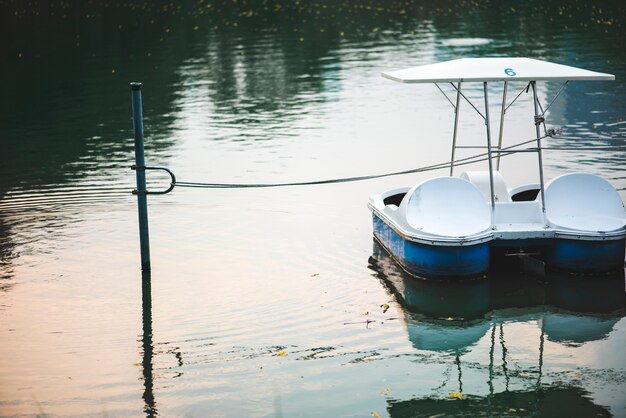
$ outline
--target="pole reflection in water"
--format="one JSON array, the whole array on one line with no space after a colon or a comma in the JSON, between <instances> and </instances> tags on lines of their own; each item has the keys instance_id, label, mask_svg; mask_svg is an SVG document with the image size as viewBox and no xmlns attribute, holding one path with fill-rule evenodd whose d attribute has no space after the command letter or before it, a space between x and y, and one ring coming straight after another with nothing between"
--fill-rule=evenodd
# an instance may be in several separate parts
<instances>
[{"instance_id":1,"label":"pole reflection in water","mask_svg":"<svg viewBox=\"0 0 626 418\"><path fill-rule=\"evenodd\" d=\"M606 407L595 404L587 386L576 379L568 380L559 375L558 359L568 350L576 349L588 343L607 339L626 312L626 292L624 288L624 272L600 276L575 276L567 274L550 273L541 281L512 269L491 272L486 280L460 281L423 280L406 274L379 244L375 242L369 266L384 287L398 303L401 319L407 330L408 338L415 349L449 354L458 372L458 382L448 377L435 393L412 399L388 399L388 409L390 417L442 415L547 416L610 416L611 412ZM537 356L533 359L518 354L529 351L516 345L534 344L536 340ZM583 360L579 366L582 373L586 364ZM575 365L577 356L569 356Z\"/></svg>"},{"instance_id":2,"label":"pole reflection in water","mask_svg":"<svg viewBox=\"0 0 626 418\"><path fill-rule=\"evenodd\" d=\"M147 417L154 417L158 415L153 390L153 350L152 327L152 313L151 290L151 274L149 270L142 272L142 323L143 327L142 344L142 366L144 386L144 391L142 396L144 403L144 412Z\"/></svg>"}]
</instances>

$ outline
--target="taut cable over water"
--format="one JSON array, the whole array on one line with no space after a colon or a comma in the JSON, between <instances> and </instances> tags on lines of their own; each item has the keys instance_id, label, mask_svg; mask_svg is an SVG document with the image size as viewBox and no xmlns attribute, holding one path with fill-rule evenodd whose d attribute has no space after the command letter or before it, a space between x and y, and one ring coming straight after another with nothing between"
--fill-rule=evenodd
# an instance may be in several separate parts
<instances>
[{"instance_id":1,"label":"taut cable over water","mask_svg":"<svg viewBox=\"0 0 626 418\"><path fill-rule=\"evenodd\" d=\"M453 162L444 162L396 172L330 179L295 182L267 183L220 183L179 181L174 178L169 188L164 192L150 192L147 194L164 194L172 191L175 187L198 188L213 188L226 189L249 188L263 188L318 185L333 184L362 181L432 171L454 167L468 165L489 160L486 153L483 153L460 159L457 159ZM605 151L626 150L626 145L621 146L599 147L541 147L542 150L559 151ZM511 155L522 152L537 152L537 147L530 147L522 149L513 149L536 141L536 138L533 139L503 148L499 151L492 151L499 153L501 157ZM158 167L158 169L165 170L172 176L175 174L163 167ZM555 136L547 134L540 138L542 139Z\"/></svg>"}]
</instances>

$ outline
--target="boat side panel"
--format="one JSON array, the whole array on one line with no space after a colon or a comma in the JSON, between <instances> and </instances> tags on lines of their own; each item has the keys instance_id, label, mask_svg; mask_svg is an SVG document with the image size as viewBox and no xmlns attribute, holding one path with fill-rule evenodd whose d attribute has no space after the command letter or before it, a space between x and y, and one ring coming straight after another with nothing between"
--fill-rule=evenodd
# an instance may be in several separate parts
<instances>
[{"instance_id":1,"label":"boat side panel","mask_svg":"<svg viewBox=\"0 0 626 418\"><path fill-rule=\"evenodd\" d=\"M594 241L559 239L553 239L547 250L547 260L548 266L560 270L584 273L603 272L616 271L624 268L625 249L626 239L616 240Z\"/></svg>"},{"instance_id":2,"label":"boat side panel","mask_svg":"<svg viewBox=\"0 0 626 418\"><path fill-rule=\"evenodd\" d=\"M490 250L489 243L484 243L472 245L447 246L427 245L405 240L377 216L373 214L374 235L401 265L412 274L432 278L446 278L478 275L489 268Z\"/></svg>"}]
</instances>

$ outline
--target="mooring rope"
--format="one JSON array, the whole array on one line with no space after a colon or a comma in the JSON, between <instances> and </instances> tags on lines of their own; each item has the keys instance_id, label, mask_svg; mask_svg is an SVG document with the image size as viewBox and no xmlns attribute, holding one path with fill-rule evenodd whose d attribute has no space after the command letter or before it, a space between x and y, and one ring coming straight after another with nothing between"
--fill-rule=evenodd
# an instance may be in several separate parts
<instances>
[{"instance_id":1,"label":"mooring rope","mask_svg":"<svg viewBox=\"0 0 626 418\"><path fill-rule=\"evenodd\" d=\"M576 147L578 146L572 147L541 147L542 150L561 151L611 151L622 150L626 151L626 144L621 146L617 146L597 147L596 146L590 147Z\"/></svg>"},{"instance_id":2,"label":"mooring rope","mask_svg":"<svg viewBox=\"0 0 626 418\"><path fill-rule=\"evenodd\" d=\"M310 181L275 183L215 183L187 182L177 181L173 184L178 187L199 188L262 188L277 187L302 186L332 184L361 181L381 178L437 170L451 167L451 162L443 162L437 164L406 170L388 173L341 178ZM476 163L488 160L488 153L483 153L461 159L455 161L453 165L458 166ZM513 148L536 141L536 139L534 139L503 148L500 155L504 156L519 152L511 149Z\"/></svg>"},{"instance_id":3,"label":"mooring rope","mask_svg":"<svg viewBox=\"0 0 626 418\"><path fill-rule=\"evenodd\" d=\"M228 189L241 188L261 188L282 187L319 185L343 183L361 181L437 170L448 168L453 164L450 161L406 170L388 173L321 180L294 182L268 183L218 183L175 181L172 186L191 188L211 188L215 189L220 188ZM541 147L542 150L564 150L591 151L626 150L626 144L621 146L599 147ZM516 150L514 148L537 141L536 138L503 148L498 152L500 156L506 156L521 152L537 151L537 148L527 148L523 150ZM488 153L482 153L454 161L454 166L460 166L472 164L488 160ZM538 139L543 139L552 135L546 134Z\"/></svg>"}]
</instances>

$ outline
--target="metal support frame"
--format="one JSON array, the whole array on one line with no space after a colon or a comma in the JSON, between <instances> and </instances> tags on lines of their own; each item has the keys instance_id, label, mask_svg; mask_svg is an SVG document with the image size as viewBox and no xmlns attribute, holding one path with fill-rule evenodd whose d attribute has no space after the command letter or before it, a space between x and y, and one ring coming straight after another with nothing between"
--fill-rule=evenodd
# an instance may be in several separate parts
<instances>
[{"instance_id":1,"label":"metal support frame","mask_svg":"<svg viewBox=\"0 0 626 418\"><path fill-rule=\"evenodd\" d=\"M559 90L556 94L552 100L548 105L543 112L544 115L560 95L564 89L565 87L569 82L569 79L562 84L562 85Z\"/></svg>"},{"instance_id":2,"label":"metal support frame","mask_svg":"<svg viewBox=\"0 0 626 418\"><path fill-rule=\"evenodd\" d=\"M541 207L543 215L545 219L545 197L544 184L543 165L542 160L541 139L541 135L539 123L535 123L537 140L537 150L539 171L540 183ZM533 93L533 100L534 104L535 118L542 116L539 112L537 92L536 85L536 81L531 81L531 85Z\"/></svg>"},{"instance_id":3,"label":"metal support frame","mask_svg":"<svg viewBox=\"0 0 626 418\"><path fill-rule=\"evenodd\" d=\"M527 93L529 88L530 88L530 81L518 94L509 105L505 107L505 111L514 104L521 95L525 92Z\"/></svg>"},{"instance_id":4,"label":"metal support frame","mask_svg":"<svg viewBox=\"0 0 626 418\"><path fill-rule=\"evenodd\" d=\"M456 143L458 126L459 116L460 103L461 91L461 82L458 82L457 89L456 103L455 110L454 128L453 133L453 138L451 154L450 172L450 176L452 176L454 167Z\"/></svg>"},{"instance_id":5,"label":"metal support frame","mask_svg":"<svg viewBox=\"0 0 626 418\"><path fill-rule=\"evenodd\" d=\"M456 148L465 149L485 149L488 147L485 145L457 145Z\"/></svg>"},{"instance_id":6,"label":"metal support frame","mask_svg":"<svg viewBox=\"0 0 626 418\"><path fill-rule=\"evenodd\" d=\"M451 105L454 109L455 105L452 102L448 96L441 88L438 83L434 82L435 85L443 95L446 99Z\"/></svg>"},{"instance_id":7,"label":"metal support frame","mask_svg":"<svg viewBox=\"0 0 626 418\"><path fill-rule=\"evenodd\" d=\"M470 105L484 120L486 118L466 96L461 92L459 88L458 88L452 83L450 83L455 90L457 90L458 94L460 94Z\"/></svg>"},{"instance_id":8,"label":"metal support frame","mask_svg":"<svg viewBox=\"0 0 626 418\"><path fill-rule=\"evenodd\" d=\"M489 110L488 95L487 82L483 82L484 86L485 114L485 119L487 138L487 147L489 170L490 189L492 212L492 228L493 224L495 212L495 199L493 177L493 167L492 154L490 125Z\"/></svg>"},{"instance_id":9,"label":"metal support frame","mask_svg":"<svg viewBox=\"0 0 626 418\"><path fill-rule=\"evenodd\" d=\"M152 170L159 170L167 172L169 175L171 180L170 185L167 189L160 191L151 191L145 190L141 192L137 189L133 190L133 194L137 195L141 193L148 195L161 195L166 194L170 192L175 188L176 184L176 179L175 175L172 171L165 167L155 166L146 166L140 167L136 165L132 165L131 168L133 170L139 170L143 171Z\"/></svg>"},{"instance_id":10,"label":"metal support frame","mask_svg":"<svg viewBox=\"0 0 626 418\"><path fill-rule=\"evenodd\" d=\"M455 116L450 168L450 176L452 176L455 162L455 152L457 148L482 148L478 146L457 146L457 136L459 117L460 98L463 97L471 106L485 121L487 137L487 154L489 166L489 174L492 214L492 226L495 213L495 198L493 178L493 154L496 154L496 170L499 170L501 154L508 155L513 153L536 152L538 156L541 204L542 214L545 221L545 185L543 169L542 153L540 125L544 123L546 112L563 90L567 82L563 84L553 99L544 110L537 95L536 81L530 81L517 95L510 104L506 104L508 81L504 81L501 111L500 116L499 136L497 148L492 149L488 95L488 82L483 82L485 109L485 116L477 108L461 91L461 81L456 84L450 83L457 92L456 107L439 86L437 86L454 108ZM507 110L524 92L528 92L532 87L535 117L534 121L536 128L536 139L515 145L517 146L536 141L537 147L518 150L519 149L502 148L504 119ZM557 130L546 131L546 136L556 134Z\"/></svg>"},{"instance_id":11,"label":"metal support frame","mask_svg":"<svg viewBox=\"0 0 626 418\"><path fill-rule=\"evenodd\" d=\"M141 265L142 271L151 271L149 236L147 202L146 177L146 171L144 151L144 135L143 122L142 99L141 90L142 84L138 82L131 83L133 123L134 133L135 168L137 189L135 191L137 198L139 221L139 232L141 256Z\"/></svg>"},{"instance_id":12,"label":"metal support frame","mask_svg":"<svg viewBox=\"0 0 626 418\"><path fill-rule=\"evenodd\" d=\"M504 81L503 93L502 104L502 108L500 117L499 136L498 146L498 150L501 150L502 146L503 137L503 133L504 119L506 111L506 100L508 84L508 81ZM496 170L499 170L500 164L500 154L498 154L496 162Z\"/></svg>"}]
</instances>

